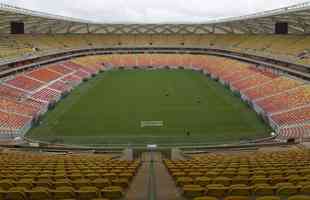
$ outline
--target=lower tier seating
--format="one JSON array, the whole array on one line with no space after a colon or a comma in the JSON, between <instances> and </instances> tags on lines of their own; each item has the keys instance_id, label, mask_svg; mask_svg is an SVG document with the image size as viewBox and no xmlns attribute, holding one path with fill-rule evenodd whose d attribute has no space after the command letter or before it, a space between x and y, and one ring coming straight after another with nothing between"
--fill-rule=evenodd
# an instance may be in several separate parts
<instances>
[{"instance_id":1,"label":"lower tier seating","mask_svg":"<svg viewBox=\"0 0 310 200\"><path fill-rule=\"evenodd\" d=\"M0 110L0 130L2 131L9 132L14 130L21 129L30 124L32 120L32 118L27 116L17 115L19 114L5 112Z\"/></svg>"},{"instance_id":2,"label":"lower tier seating","mask_svg":"<svg viewBox=\"0 0 310 200\"><path fill-rule=\"evenodd\" d=\"M305 83L302 81L297 80L282 76L279 76L281 77L275 79L270 82L263 85L261 85L252 89L250 89L244 92L244 93L249 99L254 100L256 99L265 97L282 92L287 90L292 89L301 85Z\"/></svg>"},{"instance_id":3,"label":"lower tier seating","mask_svg":"<svg viewBox=\"0 0 310 200\"><path fill-rule=\"evenodd\" d=\"M259 197L272 196L277 199L287 198L291 198L296 195L306 195L308 200L310 197L310 159L308 150L286 150L282 151L235 153L211 153L203 155L193 156L193 158L188 160L163 160L175 183L182 191L184 196L190 199L196 198L196 200L213 199L234 199L238 200L247 199L258 199Z\"/></svg>"},{"instance_id":4,"label":"lower tier seating","mask_svg":"<svg viewBox=\"0 0 310 200\"><path fill-rule=\"evenodd\" d=\"M47 102L54 102L58 101L58 98L59 100L61 94L59 93L61 92L57 92L57 91L46 88L43 89L33 94L31 97L40 101Z\"/></svg>"},{"instance_id":5,"label":"lower tier seating","mask_svg":"<svg viewBox=\"0 0 310 200\"><path fill-rule=\"evenodd\" d=\"M21 101L17 101L13 99L5 98L0 98L0 110L5 111L11 113L15 113L26 116L31 117L35 117L39 112L40 111L39 108L28 104L25 102Z\"/></svg>"},{"instance_id":6,"label":"lower tier seating","mask_svg":"<svg viewBox=\"0 0 310 200\"><path fill-rule=\"evenodd\" d=\"M119 199L123 197L124 193L129 186L131 181L135 175L140 165L140 161L125 161L115 160L109 155L91 155L86 154L76 155L72 154L68 155L58 155L42 153L32 153L7 151L0 153L1 166L0 169L0 199L21 200L19 199L30 200L62 200L67 199L90 200L99 198L104 199Z\"/></svg>"},{"instance_id":7,"label":"lower tier seating","mask_svg":"<svg viewBox=\"0 0 310 200\"><path fill-rule=\"evenodd\" d=\"M50 85L49 84L49 88L53 89L54 90L61 92L59 93L69 92L72 88L73 87L69 84L61 80L59 80L55 82Z\"/></svg>"},{"instance_id":8,"label":"lower tier seating","mask_svg":"<svg viewBox=\"0 0 310 200\"><path fill-rule=\"evenodd\" d=\"M310 86L306 84L306 86L296 88L296 89L286 91L277 95L266 98L263 99L256 102L256 104L260 106L265 112L270 113L291 109L302 106L308 105L310 102Z\"/></svg>"},{"instance_id":9,"label":"lower tier seating","mask_svg":"<svg viewBox=\"0 0 310 200\"><path fill-rule=\"evenodd\" d=\"M271 116L271 119L277 124L281 126L283 125L298 124L302 124L302 123L310 121L310 106L306 107L303 107L286 112L281 113L277 114Z\"/></svg>"},{"instance_id":10,"label":"lower tier seating","mask_svg":"<svg viewBox=\"0 0 310 200\"><path fill-rule=\"evenodd\" d=\"M309 138L310 136L310 125L309 123L307 124L293 125L289 126L285 126L281 127L279 131L278 130L278 135L277 139L279 140L283 140L285 141L289 138L293 138L298 140L302 140L305 138Z\"/></svg>"},{"instance_id":11,"label":"lower tier seating","mask_svg":"<svg viewBox=\"0 0 310 200\"><path fill-rule=\"evenodd\" d=\"M12 86L29 92L37 89L43 86L45 84L41 82L30 78L26 76L22 75L19 75L10 80L6 81L7 84Z\"/></svg>"}]
</instances>

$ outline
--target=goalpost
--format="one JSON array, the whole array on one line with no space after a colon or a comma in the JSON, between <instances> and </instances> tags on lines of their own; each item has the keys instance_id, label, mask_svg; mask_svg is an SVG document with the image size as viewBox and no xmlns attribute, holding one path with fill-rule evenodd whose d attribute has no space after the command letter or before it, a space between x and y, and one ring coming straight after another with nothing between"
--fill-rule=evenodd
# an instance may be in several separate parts
<instances>
[{"instance_id":1,"label":"goalpost","mask_svg":"<svg viewBox=\"0 0 310 200\"><path fill-rule=\"evenodd\" d=\"M141 128L148 127L160 127L164 126L164 122L162 121L140 121L140 126Z\"/></svg>"}]
</instances>

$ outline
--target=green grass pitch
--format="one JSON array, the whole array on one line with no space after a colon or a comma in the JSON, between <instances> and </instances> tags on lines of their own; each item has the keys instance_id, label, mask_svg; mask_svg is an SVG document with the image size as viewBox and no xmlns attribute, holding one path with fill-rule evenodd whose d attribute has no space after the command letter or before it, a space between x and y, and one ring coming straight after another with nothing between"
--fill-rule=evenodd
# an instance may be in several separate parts
<instances>
[{"instance_id":1,"label":"green grass pitch","mask_svg":"<svg viewBox=\"0 0 310 200\"><path fill-rule=\"evenodd\" d=\"M55 109L49 111L42 121L40 125L32 129L26 136L40 140L86 145L151 143L168 144L203 143L207 144L229 142L265 137L269 135L270 130L253 111L227 88L215 81L198 72L187 70L163 70L114 70L100 74L77 88L57 105ZM164 127L140 127L140 121L163 121Z\"/></svg>"}]
</instances>

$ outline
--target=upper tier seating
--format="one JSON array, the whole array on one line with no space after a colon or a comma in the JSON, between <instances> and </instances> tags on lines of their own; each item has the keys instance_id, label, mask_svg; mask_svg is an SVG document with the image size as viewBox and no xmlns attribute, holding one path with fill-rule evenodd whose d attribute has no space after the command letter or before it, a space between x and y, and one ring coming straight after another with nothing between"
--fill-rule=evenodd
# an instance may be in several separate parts
<instances>
[{"instance_id":1,"label":"upper tier seating","mask_svg":"<svg viewBox=\"0 0 310 200\"><path fill-rule=\"evenodd\" d=\"M0 153L0 174L1 178L0 183L0 198L3 199L17 200L21 199L28 200L54 200L75 199L80 200L105 199L118 199L123 198L124 193L129 186L131 181L135 175L140 165L140 161L127 161L113 160L111 155L103 155L81 154L60 155L54 154L6 151Z\"/></svg>"},{"instance_id":2,"label":"upper tier seating","mask_svg":"<svg viewBox=\"0 0 310 200\"><path fill-rule=\"evenodd\" d=\"M309 53L310 36L301 35L256 35L234 34L225 34L193 35L189 34L183 35L145 35L141 34L131 35L108 35L84 34L78 35L74 34L58 35L26 35L2 35L0 41L0 59L5 58L26 57L30 55L39 55L48 52L52 52L69 49L86 48L105 46L119 46L124 45L128 46L143 45L158 45L183 46L182 44L189 46L206 47L228 49L234 51L251 53L269 57L273 57L303 64L310 64ZM134 63L133 60L124 64Z\"/></svg>"},{"instance_id":3,"label":"upper tier seating","mask_svg":"<svg viewBox=\"0 0 310 200\"><path fill-rule=\"evenodd\" d=\"M235 196L235 200L248 199L253 199L264 196L288 197L296 195L309 195L310 178L309 161L309 151L297 150L284 150L280 151L262 152L218 153L212 153L193 156L193 159L176 161L168 160L163 160L169 172L175 181L176 185L181 188L184 196L190 199L197 197L212 197L216 199L221 199L230 196Z\"/></svg>"}]
</instances>

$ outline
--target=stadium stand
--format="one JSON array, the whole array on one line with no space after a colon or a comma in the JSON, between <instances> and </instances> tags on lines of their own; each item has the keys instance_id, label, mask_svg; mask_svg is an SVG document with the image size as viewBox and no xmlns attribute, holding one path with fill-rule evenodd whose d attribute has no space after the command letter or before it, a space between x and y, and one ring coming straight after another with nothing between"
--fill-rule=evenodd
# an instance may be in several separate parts
<instances>
[{"instance_id":1,"label":"stadium stand","mask_svg":"<svg viewBox=\"0 0 310 200\"><path fill-rule=\"evenodd\" d=\"M0 85L0 109L3 113L2 114L4 120L1 121L1 126L3 126L1 137L12 137L24 135L32 126L32 121L34 121L47 111L50 104L54 104L61 99L62 96L70 91L84 80L90 78L92 74L97 74L99 71L104 69L103 65L99 63L99 58L89 57L91 58L83 58L75 60L48 65L43 67L34 69L29 71L5 78L3 82Z\"/></svg>"},{"instance_id":2,"label":"stadium stand","mask_svg":"<svg viewBox=\"0 0 310 200\"><path fill-rule=\"evenodd\" d=\"M236 89L240 91L242 91L248 89L252 87L255 87L263 83L266 83L272 80L275 76L271 75L273 74L262 73L264 72L259 72L253 75L253 76L251 75L246 78L236 82L232 83L231 86Z\"/></svg>"},{"instance_id":3,"label":"stadium stand","mask_svg":"<svg viewBox=\"0 0 310 200\"><path fill-rule=\"evenodd\" d=\"M201 36L197 35L180 35L176 34L167 36L163 35L155 35L151 37L141 34L137 34L134 36L129 36L124 34L117 36L111 34L103 35L90 34L76 35L63 35L20 35L16 36L10 35L5 35L1 41L1 57L6 58L31 55L39 55L48 51L52 52L56 51L69 49L88 48L104 46L109 46L122 45L127 46L146 45L175 46L181 46L185 45L190 46L217 48L226 49L238 52L246 52L269 57L276 57L302 64L309 64L308 51L308 46L310 41L308 36L292 35L287 36L279 35L253 35L223 34L205 35ZM291 48L286 48L288 46Z\"/></svg>"},{"instance_id":4,"label":"stadium stand","mask_svg":"<svg viewBox=\"0 0 310 200\"><path fill-rule=\"evenodd\" d=\"M246 153L247 152L229 153L214 153L193 155L191 160L163 160L169 172L175 181L176 185L181 188L184 196L188 198L197 200L212 199L249 199L270 196L267 199L291 198L296 195L306 195L309 200L308 184L309 186L308 175L309 171L308 166L308 158L309 154L308 150L302 150L298 149L291 150L264 152L259 151Z\"/></svg>"},{"instance_id":5,"label":"stadium stand","mask_svg":"<svg viewBox=\"0 0 310 200\"><path fill-rule=\"evenodd\" d=\"M310 120L310 109L307 105L307 107L303 107L288 111L283 113L272 115L271 118L273 121L279 125L289 125L293 123L294 124L301 124Z\"/></svg>"},{"instance_id":6,"label":"stadium stand","mask_svg":"<svg viewBox=\"0 0 310 200\"><path fill-rule=\"evenodd\" d=\"M177 35L169 35L171 36L160 35L152 37L148 37L147 35L139 35L133 36L121 35L117 37L113 35L100 36L98 35L86 34L84 35L21 35L17 36L7 35L3 37L7 39L0 43L3 45L3 56L4 58L35 54L41 54L42 52L68 49L85 48L95 46L115 45L119 44L126 45L146 45L144 44L179 46L183 44L190 46L205 46L231 49L237 51L245 51L283 56L289 56L293 59L303 63L307 63L307 59L303 58L301 60L298 56L307 50L307 46L306 45L308 41L307 37L295 36L274 36L262 35L258 36L246 35L209 35L200 36L192 35L185 36ZM282 48L289 44L290 44L291 48ZM147 37L150 41L144 41ZM190 39L196 37L195 41ZM200 44L196 42L200 40Z\"/></svg>"},{"instance_id":7,"label":"stadium stand","mask_svg":"<svg viewBox=\"0 0 310 200\"><path fill-rule=\"evenodd\" d=\"M309 104L310 100L310 89L308 85L300 87L299 87L295 89L289 90L279 94L256 101L256 104L262 108L266 113L272 113L290 109Z\"/></svg>"},{"instance_id":8,"label":"stadium stand","mask_svg":"<svg viewBox=\"0 0 310 200\"><path fill-rule=\"evenodd\" d=\"M70 92L70 91L72 88L69 84L61 80L60 80L58 81L57 81L53 83L50 86L49 84L49 88L57 91L61 93Z\"/></svg>"},{"instance_id":9,"label":"stadium stand","mask_svg":"<svg viewBox=\"0 0 310 200\"><path fill-rule=\"evenodd\" d=\"M301 141L305 139L310 137L310 126L307 121L307 123L303 124L291 125L285 126L281 126L283 127L279 128L278 135L277 139L281 141L281 140L284 141L288 139L288 138L292 138L301 140Z\"/></svg>"},{"instance_id":10,"label":"stadium stand","mask_svg":"<svg viewBox=\"0 0 310 200\"><path fill-rule=\"evenodd\" d=\"M55 64L52 64L7 78L0 86L1 97L8 98L15 98L15 100L32 101L40 101L39 110L46 111L46 105L57 102L63 94L70 92L73 88L92 76L105 69L124 67L151 67L162 68L168 66L174 68L190 68L196 70L200 70L230 87L234 91L240 94L243 99L251 104L256 112L264 116L277 133L285 126L290 125L297 125L304 121L308 120L308 113L303 109L308 107L310 102L309 97L309 88L306 82L295 77L288 76L275 73L267 68L260 66L254 66L250 64L230 59L213 56L198 55L158 54L141 54L102 55L82 57L73 59ZM229 36L226 40L230 41Z\"/></svg>"},{"instance_id":11,"label":"stadium stand","mask_svg":"<svg viewBox=\"0 0 310 200\"><path fill-rule=\"evenodd\" d=\"M34 116L38 114L40 110L36 107L30 105L23 102L14 100L15 99L4 98L0 98L0 110L13 113L19 113L20 115L31 116L29 117Z\"/></svg>"},{"instance_id":12,"label":"stadium stand","mask_svg":"<svg viewBox=\"0 0 310 200\"><path fill-rule=\"evenodd\" d=\"M37 100L45 102L56 102L60 99L61 93L54 90L52 90L48 88L43 88L45 89L40 90L32 95L31 97Z\"/></svg>"},{"instance_id":13,"label":"stadium stand","mask_svg":"<svg viewBox=\"0 0 310 200\"><path fill-rule=\"evenodd\" d=\"M59 64L55 65L52 65L47 67L48 70L53 71L60 73L64 75L69 74L73 72L71 69L67 68L64 66L62 65L64 64Z\"/></svg>"},{"instance_id":14,"label":"stadium stand","mask_svg":"<svg viewBox=\"0 0 310 200\"><path fill-rule=\"evenodd\" d=\"M11 86L5 84L1 84L0 87L0 96L2 97L6 97L15 99L19 99L26 95L26 92L23 91L19 89L13 87L9 87Z\"/></svg>"},{"instance_id":15,"label":"stadium stand","mask_svg":"<svg viewBox=\"0 0 310 200\"><path fill-rule=\"evenodd\" d=\"M6 85L7 84L11 86L15 86L13 87L18 88L28 92L28 91L32 91L37 89L43 86L44 83L41 82L37 80L31 79L31 78L24 75L19 75L10 80L6 81Z\"/></svg>"},{"instance_id":16,"label":"stadium stand","mask_svg":"<svg viewBox=\"0 0 310 200\"><path fill-rule=\"evenodd\" d=\"M290 149L282 148L289 146L290 141L304 141L310 138L310 99L309 74L310 58L309 16L310 4L261 13L215 21L210 24L97 24L86 21L10 7L0 3L1 20L0 39L0 143L6 139L21 139L29 142L27 147L20 145L28 151L17 151L15 145L8 147L16 150L0 149L0 200L63 200L67 199L88 200L100 200L127 199L125 195L140 166L144 166L142 179L138 179L138 186L147 187L149 199L153 199L150 192L157 187L151 188L155 176L161 182L167 169L173 183L179 188L175 191L167 184L158 184L157 192L166 189L176 193L181 192L186 199L197 200L310 200L310 151L300 144L294 146ZM84 148L43 143L22 138L29 129L37 124L45 113L76 87L102 71L120 69L130 69L134 68L155 69L167 68L196 70L212 79L221 83L235 95L242 98L275 132L261 143L257 140L239 144L230 149L229 145L220 146L221 151L208 147L194 145L183 149L196 149L189 153L176 148L167 153L165 148L161 149L166 155L162 163L161 152L154 156L150 146L147 153L138 151L131 155L142 159L129 161L95 150L91 147ZM26 34L8 34L9 23L17 18L26 24ZM289 35L275 35L273 27L277 20L289 22ZM260 144L277 149L266 151L260 149ZM70 151L75 148L88 153L76 154ZM177 159L170 159L177 150L181 150ZM144 192L138 187L133 189L133 193L139 194ZM49 151L51 146L56 147L57 153ZM117 144L109 144L114 151ZM50 153L41 152L46 147ZM163 162L166 168L160 169ZM200 96L195 100L200 103ZM145 198L127 198L131 199L147 199ZM127 148L132 148L128 142ZM42 21L40 26L35 24Z\"/></svg>"},{"instance_id":17,"label":"stadium stand","mask_svg":"<svg viewBox=\"0 0 310 200\"><path fill-rule=\"evenodd\" d=\"M55 72L53 72L45 68L41 68L41 69L34 70L26 74L28 76L36 80L38 80L42 82L50 82L59 78L60 78L61 75Z\"/></svg>"},{"instance_id":18,"label":"stadium stand","mask_svg":"<svg viewBox=\"0 0 310 200\"><path fill-rule=\"evenodd\" d=\"M3 134L1 135L0 134L0 138L4 134L7 133L11 134L12 132L16 134L16 135L20 135L23 133L19 130L29 129L31 125L32 118L28 116L24 116L10 112L10 113L2 111L0 111L0 117L1 127L0 129Z\"/></svg>"},{"instance_id":19,"label":"stadium stand","mask_svg":"<svg viewBox=\"0 0 310 200\"><path fill-rule=\"evenodd\" d=\"M265 97L282 92L287 90L292 89L301 85L305 83L304 82L299 80L297 80L283 76L279 76L281 77L275 79L268 83L261 85L258 86L254 88L244 91L244 95L248 98L252 100Z\"/></svg>"},{"instance_id":20,"label":"stadium stand","mask_svg":"<svg viewBox=\"0 0 310 200\"><path fill-rule=\"evenodd\" d=\"M8 199L12 200L23 199L34 199L38 200L47 199L73 199L88 200L100 198L109 199L118 199L123 197L125 190L128 188L131 181L135 175L140 165L140 161L123 161L115 159L110 155L74 154L64 155L11 151L5 151L0 153L1 161L1 178L0 182L1 192L1 199Z\"/></svg>"}]
</instances>

